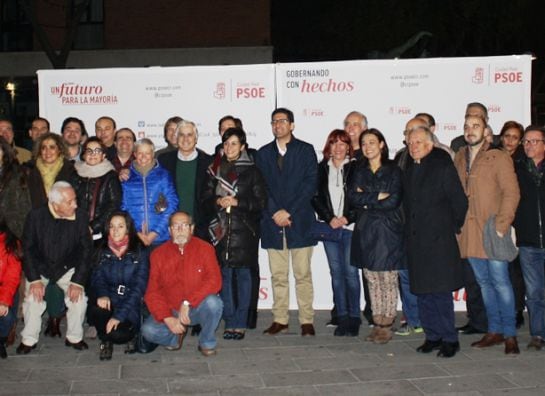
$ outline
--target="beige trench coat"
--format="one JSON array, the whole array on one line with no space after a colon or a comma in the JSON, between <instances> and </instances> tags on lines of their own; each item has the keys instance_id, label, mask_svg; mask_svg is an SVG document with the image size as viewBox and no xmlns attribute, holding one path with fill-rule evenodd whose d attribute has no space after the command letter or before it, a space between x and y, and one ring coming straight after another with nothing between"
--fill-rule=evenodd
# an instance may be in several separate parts
<instances>
[{"instance_id":1,"label":"beige trench coat","mask_svg":"<svg viewBox=\"0 0 545 396\"><path fill-rule=\"evenodd\" d=\"M462 232L458 237L461 257L487 258L483 244L483 229L488 218L492 215L496 215L496 227L498 232L505 234L513 221L520 197L519 187L511 157L505 152L498 149L490 148L489 143L485 142L476 156L468 175L466 168L467 147L462 148L458 151L455 157L454 163L468 199L469 206Z\"/></svg>"}]
</instances>

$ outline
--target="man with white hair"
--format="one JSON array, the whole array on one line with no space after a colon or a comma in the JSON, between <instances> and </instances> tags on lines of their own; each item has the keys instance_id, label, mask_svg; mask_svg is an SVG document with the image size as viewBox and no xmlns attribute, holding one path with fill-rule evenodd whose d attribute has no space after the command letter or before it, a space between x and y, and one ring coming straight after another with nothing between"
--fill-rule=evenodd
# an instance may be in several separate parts
<instances>
[{"instance_id":1,"label":"man with white hair","mask_svg":"<svg viewBox=\"0 0 545 396\"><path fill-rule=\"evenodd\" d=\"M24 230L23 249L25 258L23 267L26 279L25 297L23 307L25 327L21 333L22 341L16 350L17 354L27 354L36 347L41 329L42 315L46 308L44 297L46 285L50 282L54 282L64 291L67 310L67 329L65 345L79 350L88 349L87 345L83 340L83 322L88 301L84 289L90 268L90 261L92 242L88 226L88 214L77 207L76 194L69 182L59 181L53 184L48 197L48 204L34 209L28 214Z\"/></svg>"},{"instance_id":2,"label":"man with white hair","mask_svg":"<svg viewBox=\"0 0 545 396\"><path fill-rule=\"evenodd\" d=\"M209 240L208 231L208 227L209 219L204 218L200 205L200 197L203 186L203 183L206 179L206 170L212 161L212 157L197 147L198 137L198 131L195 123L188 120L182 120L177 125L176 131L177 141L177 150L164 153L158 156L158 161L171 175L176 187L176 191L179 199L179 204L178 209L188 213L192 216L195 226L195 235L205 240Z\"/></svg>"}]
</instances>

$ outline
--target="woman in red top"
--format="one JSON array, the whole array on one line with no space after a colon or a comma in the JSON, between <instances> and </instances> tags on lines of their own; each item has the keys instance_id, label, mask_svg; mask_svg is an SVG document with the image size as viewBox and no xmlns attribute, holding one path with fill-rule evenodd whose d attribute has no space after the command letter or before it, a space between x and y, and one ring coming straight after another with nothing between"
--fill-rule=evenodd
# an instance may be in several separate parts
<instances>
[{"instance_id":1,"label":"woman in red top","mask_svg":"<svg viewBox=\"0 0 545 396\"><path fill-rule=\"evenodd\" d=\"M7 356L6 347L6 343L10 330L16 321L18 293L17 292L21 275L21 263L18 254L19 245L16 238L6 225L5 219L1 219L0 222L0 358L5 359Z\"/></svg>"}]
</instances>

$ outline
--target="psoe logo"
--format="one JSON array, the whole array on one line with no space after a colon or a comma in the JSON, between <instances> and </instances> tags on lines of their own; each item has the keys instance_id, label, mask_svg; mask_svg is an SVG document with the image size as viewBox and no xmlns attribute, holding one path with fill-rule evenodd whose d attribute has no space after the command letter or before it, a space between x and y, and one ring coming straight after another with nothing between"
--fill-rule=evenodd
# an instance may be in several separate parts
<instances>
[{"instance_id":1,"label":"psoe logo","mask_svg":"<svg viewBox=\"0 0 545 396\"><path fill-rule=\"evenodd\" d=\"M303 116L306 117L322 117L326 114L324 114L324 110L320 109L310 108L308 108L303 109Z\"/></svg>"},{"instance_id":2,"label":"psoe logo","mask_svg":"<svg viewBox=\"0 0 545 396\"><path fill-rule=\"evenodd\" d=\"M495 71L494 74L493 80L495 84L503 84L522 83L523 81L523 72L519 71Z\"/></svg>"},{"instance_id":3,"label":"psoe logo","mask_svg":"<svg viewBox=\"0 0 545 396\"><path fill-rule=\"evenodd\" d=\"M474 74L472 77L472 82L475 84L482 84L484 81L484 68L480 67L476 67L478 68L475 68Z\"/></svg>"},{"instance_id":4,"label":"psoe logo","mask_svg":"<svg viewBox=\"0 0 545 396\"><path fill-rule=\"evenodd\" d=\"M216 99L222 100L225 99L226 95L226 84L223 82L219 82L216 84L216 88L213 92L213 97Z\"/></svg>"}]
</instances>

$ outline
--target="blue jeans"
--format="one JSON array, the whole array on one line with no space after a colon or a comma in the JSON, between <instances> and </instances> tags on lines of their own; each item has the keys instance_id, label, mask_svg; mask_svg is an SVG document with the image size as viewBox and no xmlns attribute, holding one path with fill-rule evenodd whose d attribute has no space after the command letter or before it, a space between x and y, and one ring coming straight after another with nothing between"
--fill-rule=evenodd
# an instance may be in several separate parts
<instances>
[{"instance_id":1,"label":"blue jeans","mask_svg":"<svg viewBox=\"0 0 545 396\"><path fill-rule=\"evenodd\" d=\"M17 311L19 298L18 289L13 298L13 304L9 307L8 312L6 316L0 317L0 337L7 337L13 325L17 319Z\"/></svg>"},{"instance_id":2,"label":"blue jeans","mask_svg":"<svg viewBox=\"0 0 545 396\"><path fill-rule=\"evenodd\" d=\"M327 241L323 242L330 269L332 284L334 302L338 317L348 316L354 318L360 318L360 295L361 291L359 270L350 264L350 251L352 236L352 230L343 229L341 241L337 242Z\"/></svg>"},{"instance_id":3,"label":"blue jeans","mask_svg":"<svg viewBox=\"0 0 545 396\"><path fill-rule=\"evenodd\" d=\"M480 287L487 315L488 323L488 332L502 334L506 337L516 336L515 317L515 306L513 289L510 280L507 261L494 260L469 257L468 260L473 269L477 281Z\"/></svg>"},{"instance_id":4,"label":"blue jeans","mask_svg":"<svg viewBox=\"0 0 545 396\"><path fill-rule=\"evenodd\" d=\"M409 274L408 270L404 269L398 271L400 283L402 307L402 310L406 320L409 325L414 328L417 327L421 327L418 304L417 296L410 291Z\"/></svg>"},{"instance_id":5,"label":"blue jeans","mask_svg":"<svg viewBox=\"0 0 545 396\"><path fill-rule=\"evenodd\" d=\"M530 328L530 334L533 336L539 336L545 339L545 277L544 273L545 253L545 249L529 247L520 247L519 252L519 257L526 289L526 303L529 312Z\"/></svg>"},{"instance_id":6,"label":"blue jeans","mask_svg":"<svg viewBox=\"0 0 545 396\"><path fill-rule=\"evenodd\" d=\"M224 267L221 269L222 277L222 288L220 295L223 302L223 317L226 329L245 329L247 326L248 312L250 304L252 281L252 277L250 268L234 268Z\"/></svg>"},{"instance_id":7,"label":"blue jeans","mask_svg":"<svg viewBox=\"0 0 545 396\"><path fill-rule=\"evenodd\" d=\"M217 344L215 333L222 315L223 305L221 299L216 295L209 295L196 307L191 307L189 314L191 325L201 324L202 329L199 336L199 344L202 348L211 349L215 348ZM144 337L149 341L158 345L173 346L177 345L178 336L170 331L164 322L157 322L151 314L143 324L141 331ZM178 312L173 310L173 316L178 318Z\"/></svg>"}]
</instances>

